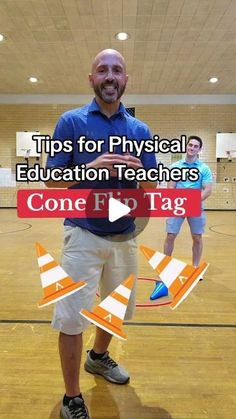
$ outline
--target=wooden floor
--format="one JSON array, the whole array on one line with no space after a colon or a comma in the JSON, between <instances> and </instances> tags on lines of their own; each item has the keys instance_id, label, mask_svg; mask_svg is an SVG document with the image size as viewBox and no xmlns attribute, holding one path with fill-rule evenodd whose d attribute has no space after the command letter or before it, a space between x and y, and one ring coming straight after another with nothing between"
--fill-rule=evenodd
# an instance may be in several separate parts
<instances>
[{"instance_id":1,"label":"wooden floor","mask_svg":"<svg viewBox=\"0 0 236 419\"><path fill-rule=\"evenodd\" d=\"M129 339L124 342L114 338L110 348L111 355L129 370L131 376L130 385L116 386L82 371L81 378L83 395L88 405L92 419L208 419L232 419L236 417L236 286L235 270L236 248L236 212L207 212L207 228L204 237L204 259L211 264L204 280L200 282L182 305L173 311L168 306L158 307L149 307L149 298L154 282L138 280L138 303L147 307L138 307L133 321L124 326ZM34 245L37 240L59 261L62 239L62 220L32 220L18 219L14 209L0 209L0 288L1 292L0 317L0 419L54 419L59 418L60 401L64 391L57 350L57 334L49 324L53 307L38 309L37 302L43 297ZM165 225L163 219L152 219L138 239L140 243L162 251ZM177 240L174 256L191 263L191 243L188 226L184 225L182 233ZM84 336L84 361L86 349L91 348L96 328L91 325ZM156 277L140 252L140 276Z\"/></svg>"}]
</instances>

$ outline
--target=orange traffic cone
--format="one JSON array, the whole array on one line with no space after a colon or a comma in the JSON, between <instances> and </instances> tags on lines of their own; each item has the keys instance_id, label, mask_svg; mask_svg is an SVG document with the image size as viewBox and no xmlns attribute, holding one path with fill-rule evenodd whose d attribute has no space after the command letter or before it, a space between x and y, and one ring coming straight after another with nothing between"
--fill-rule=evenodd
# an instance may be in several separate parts
<instances>
[{"instance_id":1,"label":"orange traffic cone","mask_svg":"<svg viewBox=\"0 0 236 419\"><path fill-rule=\"evenodd\" d=\"M62 268L44 248L38 243L36 243L36 250L38 258L38 263L40 271L41 281L43 289L44 294L44 298L38 303L38 307L43 307L60 300L70 295L86 286L86 283L81 281L82 282L75 283L67 274Z\"/></svg>"},{"instance_id":2,"label":"orange traffic cone","mask_svg":"<svg viewBox=\"0 0 236 419\"><path fill-rule=\"evenodd\" d=\"M80 312L81 315L94 324L109 333L125 341L127 338L126 334L121 329L131 292L135 279L134 275L132 274L124 281L107 297L91 312L87 311L86 309L82 309Z\"/></svg>"},{"instance_id":3,"label":"orange traffic cone","mask_svg":"<svg viewBox=\"0 0 236 419\"><path fill-rule=\"evenodd\" d=\"M140 248L141 250L148 260L149 263L152 267L158 274L161 280L165 285L169 289L173 296L173 300L170 305L171 308L174 309L183 302L183 301L197 284L203 275L206 271L209 265L204 261L200 266L196 268L181 261L177 259L166 255L162 253L141 245Z\"/></svg>"}]
</instances>

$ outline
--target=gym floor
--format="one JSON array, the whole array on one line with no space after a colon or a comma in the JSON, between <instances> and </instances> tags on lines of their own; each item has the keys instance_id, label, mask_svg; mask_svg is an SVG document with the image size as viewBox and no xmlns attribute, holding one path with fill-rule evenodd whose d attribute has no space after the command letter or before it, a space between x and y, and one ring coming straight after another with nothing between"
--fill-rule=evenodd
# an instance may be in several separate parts
<instances>
[{"instance_id":1,"label":"gym floor","mask_svg":"<svg viewBox=\"0 0 236 419\"><path fill-rule=\"evenodd\" d=\"M236 407L236 364L235 359L236 325L235 294L236 288L235 275L233 267L236 253L236 219L234 211L207 211L207 227L204 236L204 261L211 263L203 281L198 284L184 302L174 311L168 305L156 306L157 300L152 304L148 298L154 286L155 273L139 251L140 277L138 282L137 309L133 320L123 325L129 339L123 341L113 338L110 348L111 356L129 370L131 378L130 383L124 386L112 385L99 376L95 377L81 370L82 391L90 412L92 419L191 419L226 419L235 417ZM2 393L0 418L21 419L25 418L42 419L55 419L59 417L60 405L64 390L57 347L57 333L51 329L50 322L53 306L39 309L36 303L43 297L34 243L38 240L55 259L59 261L62 241L62 219L18 219L15 209L1 209L0 228L1 257L0 274L1 301L0 318L0 385ZM165 234L164 219L152 219L144 231L138 237L138 243L162 251ZM191 238L186 222L176 242L174 256L191 264ZM92 347L95 329L92 324L84 335L83 362L88 348Z\"/></svg>"}]
</instances>

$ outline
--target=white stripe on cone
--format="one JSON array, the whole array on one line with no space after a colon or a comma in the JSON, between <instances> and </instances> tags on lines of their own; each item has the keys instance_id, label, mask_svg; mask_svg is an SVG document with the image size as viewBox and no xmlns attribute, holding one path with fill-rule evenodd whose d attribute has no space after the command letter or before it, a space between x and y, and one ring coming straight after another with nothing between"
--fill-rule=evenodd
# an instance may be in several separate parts
<instances>
[{"instance_id":1,"label":"white stripe on cone","mask_svg":"<svg viewBox=\"0 0 236 419\"><path fill-rule=\"evenodd\" d=\"M121 319L123 319L124 318L127 306L114 298L110 296L109 296L101 302L100 307L101 307L110 313Z\"/></svg>"}]
</instances>

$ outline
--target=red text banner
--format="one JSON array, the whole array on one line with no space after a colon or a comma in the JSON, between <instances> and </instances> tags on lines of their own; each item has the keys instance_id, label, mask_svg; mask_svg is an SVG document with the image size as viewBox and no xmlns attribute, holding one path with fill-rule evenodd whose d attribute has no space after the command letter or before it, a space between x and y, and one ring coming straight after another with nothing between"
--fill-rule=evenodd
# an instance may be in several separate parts
<instances>
[{"instance_id":1,"label":"red text banner","mask_svg":"<svg viewBox=\"0 0 236 419\"><path fill-rule=\"evenodd\" d=\"M51 189L19 190L17 196L17 207L18 217L25 218L108 218L109 204L109 199L112 198L126 205L130 208L130 213L126 216L139 217L196 217L201 215L201 191L198 189L168 189L160 188L158 189L91 189Z\"/></svg>"}]
</instances>

